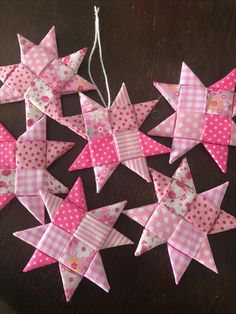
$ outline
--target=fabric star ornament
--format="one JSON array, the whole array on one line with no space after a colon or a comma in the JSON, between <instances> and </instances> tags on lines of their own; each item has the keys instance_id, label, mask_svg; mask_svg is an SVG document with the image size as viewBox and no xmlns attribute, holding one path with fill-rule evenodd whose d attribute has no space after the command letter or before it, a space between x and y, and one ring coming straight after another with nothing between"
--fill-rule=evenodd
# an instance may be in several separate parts
<instances>
[{"instance_id":1,"label":"fabric star ornament","mask_svg":"<svg viewBox=\"0 0 236 314\"><path fill-rule=\"evenodd\" d=\"M123 84L119 93L110 108L105 108L80 92L80 99L82 110L81 121L80 125L81 135L88 140L88 143L69 169L70 171L75 170L93 167L95 175L97 192L100 192L105 183L120 163L133 171L143 178L148 182L151 180L146 160L147 156L162 154L170 151L168 148L153 140L141 132L139 128L154 106L157 101L150 101L143 103L132 105L127 92L125 85Z\"/></svg>"},{"instance_id":2,"label":"fabric star ornament","mask_svg":"<svg viewBox=\"0 0 236 314\"><path fill-rule=\"evenodd\" d=\"M54 26L38 45L37 45L20 35L18 37L21 53L21 63L7 66L0 67L0 78L3 84L0 90L0 104L25 100L26 118L26 126L30 127L45 114L56 120L58 116L62 116L62 108L60 98L61 95L75 93L79 91L84 91L94 89L93 85L78 75L76 75L87 49L85 48L62 58L58 57L57 45Z\"/></svg>"},{"instance_id":3,"label":"fabric star ornament","mask_svg":"<svg viewBox=\"0 0 236 314\"><path fill-rule=\"evenodd\" d=\"M55 263L59 263L59 267L64 289L66 300L70 300L83 277L87 278L103 289L108 292L110 288L107 279L102 260L99 252L103 249L124 245L133 244L130 240L122 234L113 228L113 226L121 213L127 201L124 201L93 210L88 212L82 182L80 178L78 179L70 192L64 200L45 191L40 192L43 201L51 219L51 223L37 227L14 233L15 236L37 248L32 257L24 269L25 272L36 268Z\"/></svg>"},{"instance_id":4,"label":"fabric star ornament","mask_svg":"<svg viewBox=\"0 0 236 314\"><path fill-rule=\"evenodd\" d=\"M61 183L57 180L47 171L47 167L54 161L74 146L74 143L67 142L49 141L46 140L46 116L44 116L16 140L5 128L1 123L0 126L0 211L12 198L16 197L40 223L44 223L44 205L39 195L39 190L49 191L53 193L67 193L68 189Z\"/></svg>"},{"instance_id":5,"label":"fabric star ornament","mask_svg":"<svg viewBox=\"0 0 236 314\"><path fill-rule=\"evenodd\" d=\"M167 247L175 279L177 285L188 266L191 260L194 259L217 274L217 270L207 236L209 234L213 234L236 228L236 218L219 208L223 199L229 182L225 183L202 193L197 194L195 188L189 167L186 159L184 159L171 179L156 171L150 168L158 201L157 203L125 211L124 213L144 227L143 232L136 250L135 255L137 256L163 243L167 243Z\"/></svg>"},{"instance_id":6,"label":"fabric star ornament","mask_svg":"<svg viewBox=\"0 0 236 314\"><path fill-rule=\"evenodd\" d=\"M236 127L234 122L231 118L236 115L236 104L234 95L236 75L235 69L219 81L207 88L203 84L187 65L183 62L182 66L179 84L166 84L155 82L154 85L165 98L176 112L148 133L148 135L169 137L173 138L172 149L170 156L170 164L201 142L210 154L223 172L227 172L228 149L229 145L236 146Z\"/></svg>"}]
</instances>

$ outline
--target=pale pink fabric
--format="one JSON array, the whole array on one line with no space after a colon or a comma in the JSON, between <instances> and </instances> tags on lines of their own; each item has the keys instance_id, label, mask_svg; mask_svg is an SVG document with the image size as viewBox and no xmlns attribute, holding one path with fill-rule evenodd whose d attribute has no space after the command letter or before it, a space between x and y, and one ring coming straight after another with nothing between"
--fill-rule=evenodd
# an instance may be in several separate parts
<instances>
[{"instance_id":1,"label":"pale pink fabric","mask_svg":"<svg viewBox=\"0 0 236 314\"><path fill-rule=\"evenodd\" d=\"M88 212L82 182L79 177L65 200L43 191L39 191L41 195L52 221L50 224L37 227L22 231L16 232L15 236L37 248L32 257L24 269L24 271L28 271L43 266L58 262L64 289L66 300L69 301L80 282L84 276L108 292L109 286L106 275L99 252L102 249L124 245L133 244L130 240L122 234L114 229L113 226L121 213L127 201L125 201L99 208Z\"/></svg>"},{"instance_id":2,"label":"pale pink fabric","mask_svg":"<svg viewBox=\"0 0 236 314\"><path fill-rule=\"evenodd\" d=\"M1 200L1 204L0 209L4 206L16 195L20 201L39 222L44 223L44 206L39 195L39 190L46 190L55 193L65 193L68 191L66 187L52 176L46 169L51 163L62 155L71 148L74 144L69 142L47 141L46 138L46 117L44 116L24 133L16 141L4 127L0 124L0 186L1 190L0 194Z\"/></svg>"},{"instance_id":3,"label":"pale pink fabric","mask_svg":"<svg viewBox=\"0 0 236 314\"><path fill-rule=\"evenodd\" d=\"M62 110L60 102L60 95L65 94L77 93L79 91L84 91L94 89L93 85L76 74L82 61L87 49L82 49L63 58L59 59L58 57L55 28L53 27L46 35L38 45L37 45L20 35L17 35L21 53L21 63L8 66L0 67L0 78L4 83L0 90L0 103L7 103L26 99L25 108L26 106L26 128L30 127L40 119L42 115L40 112L46 114L60 122L60 117L62 117ZM76 129L70 124L67 125L74 131L80 133L80 128ZM39 89L39 82L44 83L44 89ZM49 111L47 107L51 107Z\"/></svg>"},{"instance_id":4,"label":"pale pink fabric","mask_svg":"<svg viewBox=\"0 0 236 314\"><path fill-rule=\"evenodd\" d=\"M178 283L192 259L194 259L213 271L217 273L217 270L208 240L207 235L236 228L236 218L220 209L221 203L229 183L226 183L197 195L189 166L186 159L184 159L172 177L171 179L151 169L151 173L154 183L156 194L158 198L158 203L128 210L125 214L143 226L145 226L136 250L135 255L138 256L161 244L166 242L176 284Z\"/></svg>"},{"instance_id":5,"label":"pale pink fabric","mask_svg":"<svg viewBox=\"0 0 236 314\"><path fill-rule=\"evenodd\" d=\"M166 84L155 82L154 85L167 100L176 112L176 113L169 117L148 133L149 135L169 137L173 137L172 147L172 151L170 155L170 163L172 163L199 143L202 143L223 172L227 172L228 148L229 145L236 146L236 131L235 122L231 119L236 113L235 99L236 69L232 71L222 79L208 88L206 88L198 78L186 64L182 62L182 66L179 85L173 84Z\"/></svg>"},{"instance_id":6,"label":"pale pink fabric","mask_svg":"<svg viewBox=\"0 0 236 314\"><path fill-rule=\"evenodd\" d=\"M97 193L99 193L108 179L120 163L121 163L147 181L150 182L150 176L145 156L146 157L170 152L169 148L165 147L142 133L138 129L155 105L156 101L153 101L132 105L125 85L123 84L115 100L108 110L93 100L80 93L80 101L86 129L86 136L89 142L88 144L70 167L69 170L75 170L93 167L95 176Z\"/></svg>"}]
</instances>

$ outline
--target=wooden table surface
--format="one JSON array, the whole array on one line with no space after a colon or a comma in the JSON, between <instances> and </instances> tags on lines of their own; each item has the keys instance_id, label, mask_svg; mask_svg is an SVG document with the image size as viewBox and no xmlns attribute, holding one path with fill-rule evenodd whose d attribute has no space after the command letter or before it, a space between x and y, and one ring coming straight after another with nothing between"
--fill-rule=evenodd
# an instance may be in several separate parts
<instances>
[{"instance_id":1,"label":"wooden table surface","mask_svg":"<svg viewBox=\"0 0 236 314\"><path fill-rule=\"evenodd\" d=\"M100 5L101 34L104 59L110 84L112 99L116 96L122 82L126 83L131 99L133 103L157 98L159 94L152 84L155 79L163 82L178 83L182 61L186 61L207 87L228 73L236 64L236 2L214 0L197 1L145 0L127 1L53 0L0 0L0 64L6 65L20 62L20 56L16 33L20 33L37 44L52 26L56 26L59 54L63 56L86 46L91 48L93 40L94 26L93 5ZM24 266L32 255L34 248L12 236L13 232L36 226L37 222L15 198L0 214L0 314L21 313L43 314L72 313L89 314L182 313L236 313L236 230L210 236L210 242L219 273L215 274L197 262L192 261L178 286L175 285L166 246L161 246L140 257L134 257L135 246L120 247L102 251L102 257L111 287L109 295L86 279L81 282L70 303L66 303L57 264L38 269L27 273L21 272ZM89 210L126 199L130 208L154 202L156 198L152 186L126 168L120 167L112 176L100 195L96 195L94 177L92 169L68 173L67 169L85 145L85 141L75 134L48 118L48 139L75 141L77 146L50 167L51 173L71 188L79 174L83 178ZM223 174L203 147L199 145L187 154L198 193L229 180L230 184L222 206L226 210L236 216L236 148L230 148L227 175ZM0 120L16 138L25 131L24 102L0 105ZM173 111L163 98L153 111L142 127L142 131L146 132L159 123ZM141 227L127 217L121 215L115 227L133 240L137 244L142 231ZM148 165L167 175L172 175L180 161L169 166L167 154L148 158ZM63 106L65 115L80 113L79 99L77 95L63 97ZM104 82L97 54L92 64L95 81L105 94ZM78 73L87 78L87 56ZM171 146L171 139L158 139L162 143ZM90 92L89 97L99 100L95 92Z\"/></svg>"}]
</instances>

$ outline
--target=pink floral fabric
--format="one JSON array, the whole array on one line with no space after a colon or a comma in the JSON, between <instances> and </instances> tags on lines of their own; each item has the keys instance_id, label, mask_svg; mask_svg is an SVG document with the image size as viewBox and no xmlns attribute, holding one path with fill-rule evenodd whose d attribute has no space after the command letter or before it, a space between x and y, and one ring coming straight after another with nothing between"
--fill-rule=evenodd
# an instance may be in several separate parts
<instances>
[{"instance_id":1,"label":"pink floral fabric","mask_svg":"<svg viewBox=\"0 0 236 314\"><path fill-rule=\"evenodd\" d=\"M199 143L202 143L223 172L227 171L228 150L227 146L231 145L235 147L236 143L235 130L236 130L235 123L231 118L235 115L235 96L234 92L236 84L236 69L232 70L229 74L208 88L206 88L200 80L186 64L182 62L182 66L179 84L165 84L157 82L153 84L167 100L176 112L176 113L169 117L158 126L151 130L148 134L155 136L173 137L172 148L170 156L170 164L193 148ZM179 94L177 98L177 90ZM175 89L175 94L172 93Z\"/></svg>"}]
</instances>

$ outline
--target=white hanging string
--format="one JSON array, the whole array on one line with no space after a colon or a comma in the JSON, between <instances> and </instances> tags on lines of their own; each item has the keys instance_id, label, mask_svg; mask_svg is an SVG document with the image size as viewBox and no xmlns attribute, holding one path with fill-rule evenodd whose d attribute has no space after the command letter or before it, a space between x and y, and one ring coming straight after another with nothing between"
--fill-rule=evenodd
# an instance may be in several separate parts
<instances>
[{"instance_id":1,"label":"white hanging string","mask_svg":"<svg viewBox=\"0 0 236 314\"><path fill-rule=\"evenodd\" d=\"M108 80L105 68L103 61L102 50L101 46L100 33L99 18L98 14L99 12L99 8L95 6L94 5L95 21L95 30L94 41L92 49L89 57L88 64L88 71L91 82L93 83L96 88L99 95L104 105L104 106L109 108L111 103L109 85ZM102 68L103 74L104 76L107 93L107 105L106 103L92 76L91 71L91 64L92 58L96 48L96 47L98 43L100 61Z\"/></svg>"}]
</instances>

